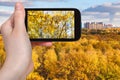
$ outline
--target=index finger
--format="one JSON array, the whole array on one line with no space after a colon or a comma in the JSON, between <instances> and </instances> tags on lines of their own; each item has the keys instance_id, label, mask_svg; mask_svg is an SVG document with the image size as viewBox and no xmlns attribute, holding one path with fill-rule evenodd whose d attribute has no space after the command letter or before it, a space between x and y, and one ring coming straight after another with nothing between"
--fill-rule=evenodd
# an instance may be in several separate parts
<instances>
[{"instance_id":1,"label":"index finger","mask_svg":"<svg viewBox=\"0 0 120 80\"><path fill-rule=\"evenodd\" d=\"M48 46L46 47L52 46L52 42L31 42L31 43L33 47L36 46Z\"/></svg>"}]
</instances>

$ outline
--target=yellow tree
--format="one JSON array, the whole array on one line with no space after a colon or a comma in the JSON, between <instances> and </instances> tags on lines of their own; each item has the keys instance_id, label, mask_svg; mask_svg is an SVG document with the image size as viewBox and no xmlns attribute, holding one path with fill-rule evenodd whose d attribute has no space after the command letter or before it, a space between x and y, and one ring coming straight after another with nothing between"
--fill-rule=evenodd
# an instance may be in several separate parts
<instances>
[{"instance_id":1,"label":"yellow tree","mask_svg":"<svg viewBox=\"0 0 120 80\"><path fill-rule=\"evenodd\" d=\"M74 36L74 12L70 11L29 11L28 14L28 33L31 39L32 38L73 38Z\"/></svg>"}]
</instances>

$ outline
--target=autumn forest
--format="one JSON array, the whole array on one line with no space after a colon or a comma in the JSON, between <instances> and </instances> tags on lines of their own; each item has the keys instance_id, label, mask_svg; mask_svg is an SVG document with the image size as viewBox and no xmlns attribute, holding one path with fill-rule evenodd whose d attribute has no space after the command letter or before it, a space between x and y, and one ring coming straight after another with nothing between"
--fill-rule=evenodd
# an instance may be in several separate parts
<instances>
[{"instance_id":1,"label":"autumn forest","mask_svg":"<svg viewBox=\"0 0 120 80\"><path fill-rule=\"evenodd\" d=\"M53 46L49 47L45 47L39 46L34 47L32 51L32 55L34 63L34 71L25 79L28 80L120 80L120 36L119 29L114 29L96 30L91 30L83 29L82 32L82 36L80 40L75 42L53 42ZM3 41L1 36L0 38L0 66L2 67L3 64L5 59L5 53Z\"/></svg>"}]
</instances>

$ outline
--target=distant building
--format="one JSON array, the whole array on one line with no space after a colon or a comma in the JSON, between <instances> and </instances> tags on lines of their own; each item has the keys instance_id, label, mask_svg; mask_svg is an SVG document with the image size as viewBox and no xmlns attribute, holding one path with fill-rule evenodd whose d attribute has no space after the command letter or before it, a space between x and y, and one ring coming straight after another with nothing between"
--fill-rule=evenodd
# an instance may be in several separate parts
<instances>
[{"instance_id":1,"label":"distant building","mask_svg":"<svg viewBox=\"0 0 120 80\"><path fill-rule=\"evenodd\" d=\"M86 22L85 24L84 22L84 27L88 29L103 29L104 27L104 26L103 22L93 22L89 23L91 22Z\"/></svg>"},{"instance_id":2,"label":"distant building","mask_svg":"<svg viewBox=\"0 0 120 80\"><path fill-rule=\"evenodd\" d=\"M87 22L85 24L84 22L84 27L88 29L90 28L90 24L91 23Z\"/></svg>"},{"instance_id":3,"label":"distant building","mask_svg":"<svg viewBox=\"0 0 120 80\"><path fill-rule=\"evenodd\" d=\"M111 24L104 24L104 27L107 28L112 28L114 26Z\"/></svg>"}]
</instances>

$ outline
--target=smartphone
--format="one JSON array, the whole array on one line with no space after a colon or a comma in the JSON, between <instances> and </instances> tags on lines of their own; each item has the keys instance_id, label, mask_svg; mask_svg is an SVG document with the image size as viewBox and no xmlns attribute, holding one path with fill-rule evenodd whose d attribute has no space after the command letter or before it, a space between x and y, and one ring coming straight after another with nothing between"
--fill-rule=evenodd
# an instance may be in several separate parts
<instances>
[{"instance_id":1,"label":"smartphone","mask_svg":"<svg viewBox=\"0 0 120 80\"><path fill-rule=\"evenodd\" d=\"M25 21L26 27L29 37L31 41L76 41L80 39L81 35L81 14L79 10L74 8L36 8L38 9L34 8L26 8L25 10L26 16Z\"/></svg>"}]
</instances>

